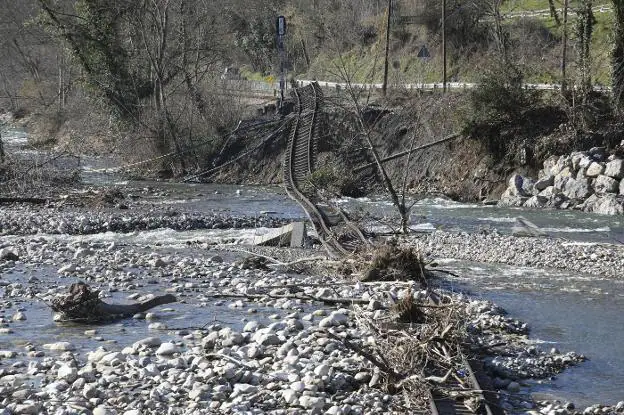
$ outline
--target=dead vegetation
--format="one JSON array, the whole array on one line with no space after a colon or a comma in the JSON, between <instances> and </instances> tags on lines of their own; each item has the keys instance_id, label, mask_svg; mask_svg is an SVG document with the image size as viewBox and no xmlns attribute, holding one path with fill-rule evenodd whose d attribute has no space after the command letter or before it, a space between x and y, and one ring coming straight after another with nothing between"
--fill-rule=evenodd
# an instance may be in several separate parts
<instances>
[{"instance_id":1,"label":"dead vegetation","mask_svg":"<svg viewBox=\"0 0 624 415\"><path fill-rule=\"evenodd\" d=\"M423 258L419 251L410 246L401 246L393 242L380 246L376 246L343 261L341 268L343 274L349 274L360 275L360 280L364 282L377 281L418 281L423 287L427 286L427 280L430 276Z\"/></svg>"},{"instance_id":2,"label":"dead vegetation","mask_svg":"<svg viewBox=\"0 0 624 415\"><path fill-rule=\"evenodd\" d=\"M386 318L374 318L365 309L356 307L356 321L359 326L365 328L374 334L375 343L361 344L333 334L329 335L342 342L345 347L363 356L376 368L381 381L380 386L392 394L401 393L407 398L408 408L414 410L428 407L432 396L445 396L463 403L467 407L479 407L483 398L470 379L470 370L463 353L464 347L469 340L469 335L466 329L466 317L465 308L462 303L448 296L430 291L415 293L408 290L406 295L395 304Z\"/></svg>"}]
</instances>

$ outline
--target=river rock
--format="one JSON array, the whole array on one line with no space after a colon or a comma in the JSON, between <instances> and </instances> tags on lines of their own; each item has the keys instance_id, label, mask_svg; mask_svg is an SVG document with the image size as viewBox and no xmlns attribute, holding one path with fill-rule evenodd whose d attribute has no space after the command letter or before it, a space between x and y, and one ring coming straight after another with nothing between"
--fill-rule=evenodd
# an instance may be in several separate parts
<instances>
[{"instance_id":1,"label":"river rock","mask_svg":"<svg viewBox=\"0 0 624 415\"><path fill-rule=\"evenodd\" d=\"M4 248L0 249L0 260L9 261L18 261L19 257L13 249L7 248Z\"/></svg>"},{"instance_id":2,"label":"river rock","mask_svg":"<svg viewBox=\"0 0 624 415\"><path fill-rule=\"evenodd\" d=\"M291 405L295 404L298 400L299 396L298 392L292 389L287 389L282 391L282 398L285 400L286 404Z\"/></svg>"},{"instance_id":3,"label":"river rock","mask_svg":"<svg viewBox=\"0 0 624 415\"><path fill-rule=\"evenodd\" d=\"M347 324L348 320L347 314L340 310L332 312L328 317L323 318L319 323L319 326L324 328L329 327L338 326Z\"/></svg>"},{"instance_id":4,"label":"river rock","mask_svg":"<svg viewBox=\"0 0 624 415\"><path fill-rule=\"evenodd\" d=\"M12 316L12 320L17 321L22 321L27 319L25 314L23 312L19 311Z\"/></svg>"},{"instance_id":5,"label":"river rock","mask_svg":"<svg viewBox=\"0 0 624 415\"><path fill-rule=\"evenodd\" d=\"M585 178L581 179L576 179L570 178L564 185L562 189L562 193L569 199L576 199L583 200L590 196L593 192L589 180Z\"/></svg>"},{"instance_id":6,"label":"river rock","mask_svg":"<svg viewBox=\"0 0 624 415\"><path fill-rule=\"evenodd\" d=\"M620 179L624 178L624 160L620 159L614 159L606 164L606 166L604 174L612 178L620 180Z\"/></svg>"},{"instance_id":7,"label":"river rock","mask_svg":"<svg viewBox=\"0 0 624 415\"><path fill-rule=\"evenodd\" d=\"M78 259L85 258L89 256L91 256L95 253L90 249L86 248L78 248L75 252L73 257L74 259Z\"/></svg>"},{"instance_id":8,"label":"river rock","mask_svg":"<svg viewBox=\"0 0 624 415\"><path fill-rule=\"evenodd\" d=\"M554 185L554 175L548 175L544 177L543 177L535 182L534 187L539 193L548 187Z\"/></svg>"},{"instance_id":9,"label":"river rock","mask_svg":"<svg viewBox=\"0 0 624 415\"><path fill-rule=\"evenodd\" d=\"M545 197L538 195L537 195L530 198L524 203L524 207L529 208L541 208L545 207L548 202L549 199Z\"/></svg>"},{"instance_id":10,"label":"river rock","mask_svg":"<svg viewBox=\"0 0 624 415\"><path fill-rule=\"evenodd\" d=\"M323 398L304 395L299 398L299 403L303 408L313 410L322 410L325 404L325 400Z\"/></svg>"},{"instance_id":11,"label":"river rock","mask_svg":"<svg viewBox=\"0 0 624 415\"><path fill-rule=\"evenodd\" d=\"M247 332L251 333L255 332L259 329L264 327L262 324L257 321L254 320L252 321L247 322L243 329L243 332Z\"/></svg>"},{"instance_id":12,"label":"river rock","mask_svg":"<svg viewBox=\"0 0 624 415\"><path fill-rule=\"evenodd\" d=\"M98 394L98 389L95 384L86 384L83 388L82 392L82 396L87 399L97 398Z\"/></svg>"},{"instance_id":13,"label":"river rock","mask_svg":"<svg viewBox=\"0 0 624 415\"><path fill-rule=\"evenodd\" d=\"M76 272L77 268L78 267L74 264L68 264L64 266L63 266L57 271L59 275L60 274L66 274Z\"/></svg>"},{"instance_id":14,"label":"river rock","mask_svg":"<svg viewBox=\"0 0 624 415\"><path fill-rule=\"evenodd\" d=\"M55 351L72 351L76 349L74 345L72 343L68 342L56 342L58 343L53 343L45 344L42 346L46 349L52 350Z\"/></svg>"},{"instance_id":15,"label":"river rock","mask_svg":"<svg viewBox=\"0 0 624 415\"><path fill-rule=\"evenodd\" d=\"M597 177L602 174L605 170L605 166L603 164L595 162L593 162L587 167L586 176L589 177Z\"/></svg>"},{"instance_id":16,"label":"river rock","mask_svg":"<svg viewBox=\"0 0 624 415\"><path fill-rule=\"evenodd\" d=\"M61 365L58 370L57 373L57 378L63 380L64 380L69 383L73 382L77 379L78 375L78 368L67 365Z\"/></svg>"},{"instance_id":17,"label":"river rock","mask_svg":"<svg viewBox=\"0 0 624 415\"><path fill-rule=\"evenodd\" d=\"M108 406L102 405L100 405L93 409L93 415L117 415L117 412L112 408Z\"/></svg>"},{"instance_id":18,"label":"river rock","mask_svg":"<svg viewBox=\"0 0 624 415\"><path fill-rule=\"evenodd\" d=\"M137 348L141 346L152 347L157 347L161 345L162 344L162 340L160 338L151 336L146 338L145 338L138 341L133 344L133 347Z\"/></svg>"},{"instance_id":19,"label":"river rock","mask_svg":"<svg viewBox=\"0 0 624 415\"><path fill-rule=\"evenodd\" d=\"M581 206L582 210L586 212L609 215L624 214L624 205L621 197L618 197L614 194L606 194L601 196L593 195L588 198Z\"/></svg>"},{"instance_id":20,"label":"river rock","mask_svg":"<svg viewBox=\"0 0 624 415\"><path fill-rule=\"evenodd\" d=\"M277 345L281 343L281 341L277 335L273 333L266 331L264 331L268 329L261 329L255 333L253 337L253 341L255 341L259 345L264 346Z\"/></svg>"},{"instance_id":21,"label":"river rock","mask_svg":"<svg viewBox=\"0 0 624 415\"><path fill-rule=\"evenodd\" d=\"M557 156L550 156L549 158L545 160L543 164L543 168L539 173L539 178L545 177L546 176L553 176L553 177L560 171L556 168L559 157Z\"/></svg>"},{"instance_id":22,"label":"river rock","mask_svg":"<svg viewBox=\"0 0 624 415\"><path fill-rule=\"evenodd\" d=\"M179 350L178 346L174 344L169 342L165 342L160 345L156 352L157 355L171 355L175 353L179 352Z\"/></svg>"},{"instance_id":23,"label":"river rock","mask_svg":"<svg viewBox=\"0 0 624 415\"><path fill-rule=\"evenodd\" d=\"M17 414L25 414L23 415L31 414L35 415L40 413L41 407L42 409L42 404L40 403L22 403L24 404L19 404L15 406L14 413ZM94 415L98 415L96 414L94 413Z\"/></svg>"},{"instance_id":24,"label":"river rock","mask_svg":"<svg viewBox=\"0 0 624 415\"><path fill-rule=\"evenodd\" d=\"M619 184L618 181L612 178L605 175L599 175L596 179L593 186L596 192L601 194L604 193L613 193L618 191Z\"/></svg>"}]
</instances>

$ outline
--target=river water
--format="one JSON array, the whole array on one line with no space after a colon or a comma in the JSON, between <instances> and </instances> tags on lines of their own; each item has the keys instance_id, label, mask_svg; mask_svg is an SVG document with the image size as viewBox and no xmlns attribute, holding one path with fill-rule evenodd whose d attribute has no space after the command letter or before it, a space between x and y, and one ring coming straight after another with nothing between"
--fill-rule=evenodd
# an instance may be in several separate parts
<instances>
[{"instance_id":1,"label":"river water","mask_svg":"<svg viewBox=\"0 0 624 415\"><path fill-rule=\"evenodd\" d=\"M491 300L507 310L511 316L528 322L531 328L531 338L538 346L547 350L555 346L562 351L575 351L589 357L588 361L566 371L551 381L532 383L530 392L574 402L580 407L598 403L614 404L624 399L624 289L624 281L551 270L449 260L440 261L443 267L461 276L448 282L453 289L469 291L477 297ZM569 211L524 210L456 203L442 198L425 198L416 202L412 211L412 228L422 232L443 229L449 231L477 232L486 229L509 233L517 217L521 216L540 226L551 237L586 243L624 243L624 219ZM151 205L180 204L186 210L252 215L266 214L291 219L304 219L304 212L280 188L151 182L129 182L110 172L101 170L107 163L97 159L84 159L83 164L83 179L95 185L115 183L122 186L140 187L151 186L162 190L168 196L143 201ZM131 246L158 245L158 249L184 252L190 249L185 242L222 240L230 231L199 231L181 232L158 230L127 235L111 234L92 236L100 241L115 241ZM46 306L36 302L32 305L37 311L38 318L18 323L25 343L31 335L53 339L62 332L63 337L75 335L74 340L86 347L94 348L94 340L83 337L85 326L67 327L52 323ZM377 230L390 230L382 225L394 213L390 203L382 198L344 199L337 201L352 212L368 213L378 219L374 223ZM114 339L123 337L127 343L146 336L145 325L131 320L115 325L96 327L103 338ZM164 317L170 327L200 326L208 322L201 320L192 304L182 304ZM25 278L35 275L41 278L56 277L56 269L16 269L13 274L1 276L6 280ZM224 323L240 325L245 316L244 311L207 305L215 309ZM5 148L24 145L26 136L14 131L4 134ZM236 230L237 241L251 241L260 230ZM269 311L260 311L253 319L268 318Z\"/></svg>"}]
</instances>

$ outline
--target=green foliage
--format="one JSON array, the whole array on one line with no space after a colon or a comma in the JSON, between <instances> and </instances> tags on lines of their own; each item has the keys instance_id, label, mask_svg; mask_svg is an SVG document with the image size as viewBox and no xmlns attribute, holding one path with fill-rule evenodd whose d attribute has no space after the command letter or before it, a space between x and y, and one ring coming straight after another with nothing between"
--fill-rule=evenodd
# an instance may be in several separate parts
<instances>
[{"instance_id":1,"label":"green foliage","mask_svg":"<svg viewBox=\"0 0 624 415\"><path fill-rule=\"evenodd\" d=\"M468 117L463 133L482 140L493 155L500 158L504 154L507 146L506 139L500 132L506 126L521 123L525 112L539 105L539 97L537 92L524 88L524 82L523 75L520 69L510 64L504 64L500 61L496 61L493 65L485 70L484 74L479 81L479 86L470 91Z\"/></svg>"},{"instance_id":2,"label":"green foliage","mask_svg":"<svg viewBox=\"0 0 624 415\"><path fill-rule=\"evenodd\" d=\"M472 109L472 123L491 123L510 122L516 119L535 103L537 96L535 92L524 88L524 77L520 69L510 64L505 65L501 62L497 62L491 67L486 69L478 82L479 86L470 91L470 102Z\"/></svg>"},{"instance_id":3,"label":"green foliage","mask_svg":"<svg viewBox=\"0 0 624 415\"><path fill-rule=\"evenodd\" d=\"M614 102L617 108L621 111L624 107L624 0L613 0L613 4L615 17L614 38L614 43L611 55L612 69L613 75L612 82Z\"/></svg>"}]
</instances>

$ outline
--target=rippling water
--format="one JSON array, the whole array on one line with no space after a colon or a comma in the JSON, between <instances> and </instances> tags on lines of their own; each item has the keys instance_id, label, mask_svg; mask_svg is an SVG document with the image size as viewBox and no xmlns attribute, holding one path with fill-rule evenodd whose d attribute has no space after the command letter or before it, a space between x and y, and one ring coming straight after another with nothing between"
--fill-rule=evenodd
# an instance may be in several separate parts
<instances>
[{"instance_id":1,"label":"rippling water","mask_svg":"<svg viewBox=\"0 0 624 415\"><path fill-rule=\"evenodd\" d=\"M624 399L624 360L622 356L624 349L624 281L601 278L597 276L528 268L450 260L442 263L442 267L458 274L461 278L452 282L458 290L467 289L479 297L491 300L504 308L513 316L529 323L531 330L531 338L538 342L546 351L555 346L563 351L574 351L586 355L589 360L560 374L555 381L534 385L534 391L574 402L582 407L598 403L614 404Z\"/></svg>"},{"instance_id":2,"label":"rippling water","mask_svg":"<svg viewBox=\"0 0 624 415\"><path fill-rule=\"evenodd\" d=\"M535 385L533 390L576 402L579 406L600 403L615 403L624 399L624 295L624 282L556 271L454 261L448 261L442 265L463 277L450 283L458 289L469 289L477 296L490 299L508 310L511 315L529 323L532 329L531 337L545 348L553 347L585 354L590 360L561 374L555 381ZM522 216L541 227L551 236L569 239L573 243L624 242L624 222L623 218L563 211L513 209L457 203L439 198L425 198L417 201L412 211L412 226L419 231L439 229L473 232L494 228L503 233L510 233L516 217ZM181 184L157 182L125 182L117 175L102 170L110 161L85 159L83 178L93 184L114 184L141 187L152 186L167 195L143 200L144 205L181 205L184 209L205 212L220 212L251 216L265 214L294 219L305 218L304 212L281 189L274 187L222 186L202 184ZM85 326L61 326L52 322L48 308L40 302L33 302L28 321L15 323L16 336L10 340L0 337L0 348L10 348L9 342L25 342L35 335L42 341L56 341L59 337L93 349L97 342L84 336ZM185 242L191 240L210 241L224 238L247 242L263 230L207 231L178 232L163 230L126 235L104 234L93 237L125 243L162 244L161 248L185 249ZM146 321L126 320L119 324L94 327L104 339L124 339L128 344L149 334ZM358 199L344 198L338 201L345 209L369 213L379 218L395 216L395 210L387 200L373 197ZM164 315L164 322L171 327L200 326L206 324L205 312L197 313L197 304L175 304L174 311ZM245 312L222 307L205 310L217 316L225 323L240 326ZM2 278L19 281L33 275L43 279L56 279L56 270L19 270ZM25 144L26 134L11 131L12 136L4 134L5 145L16 147ZM266 318L269 311L261 311L255 318ZM385 229L377 221L376 229ZM125 300L122 296L115 294L117 300Z\"/></svg>"}]
</instances>

